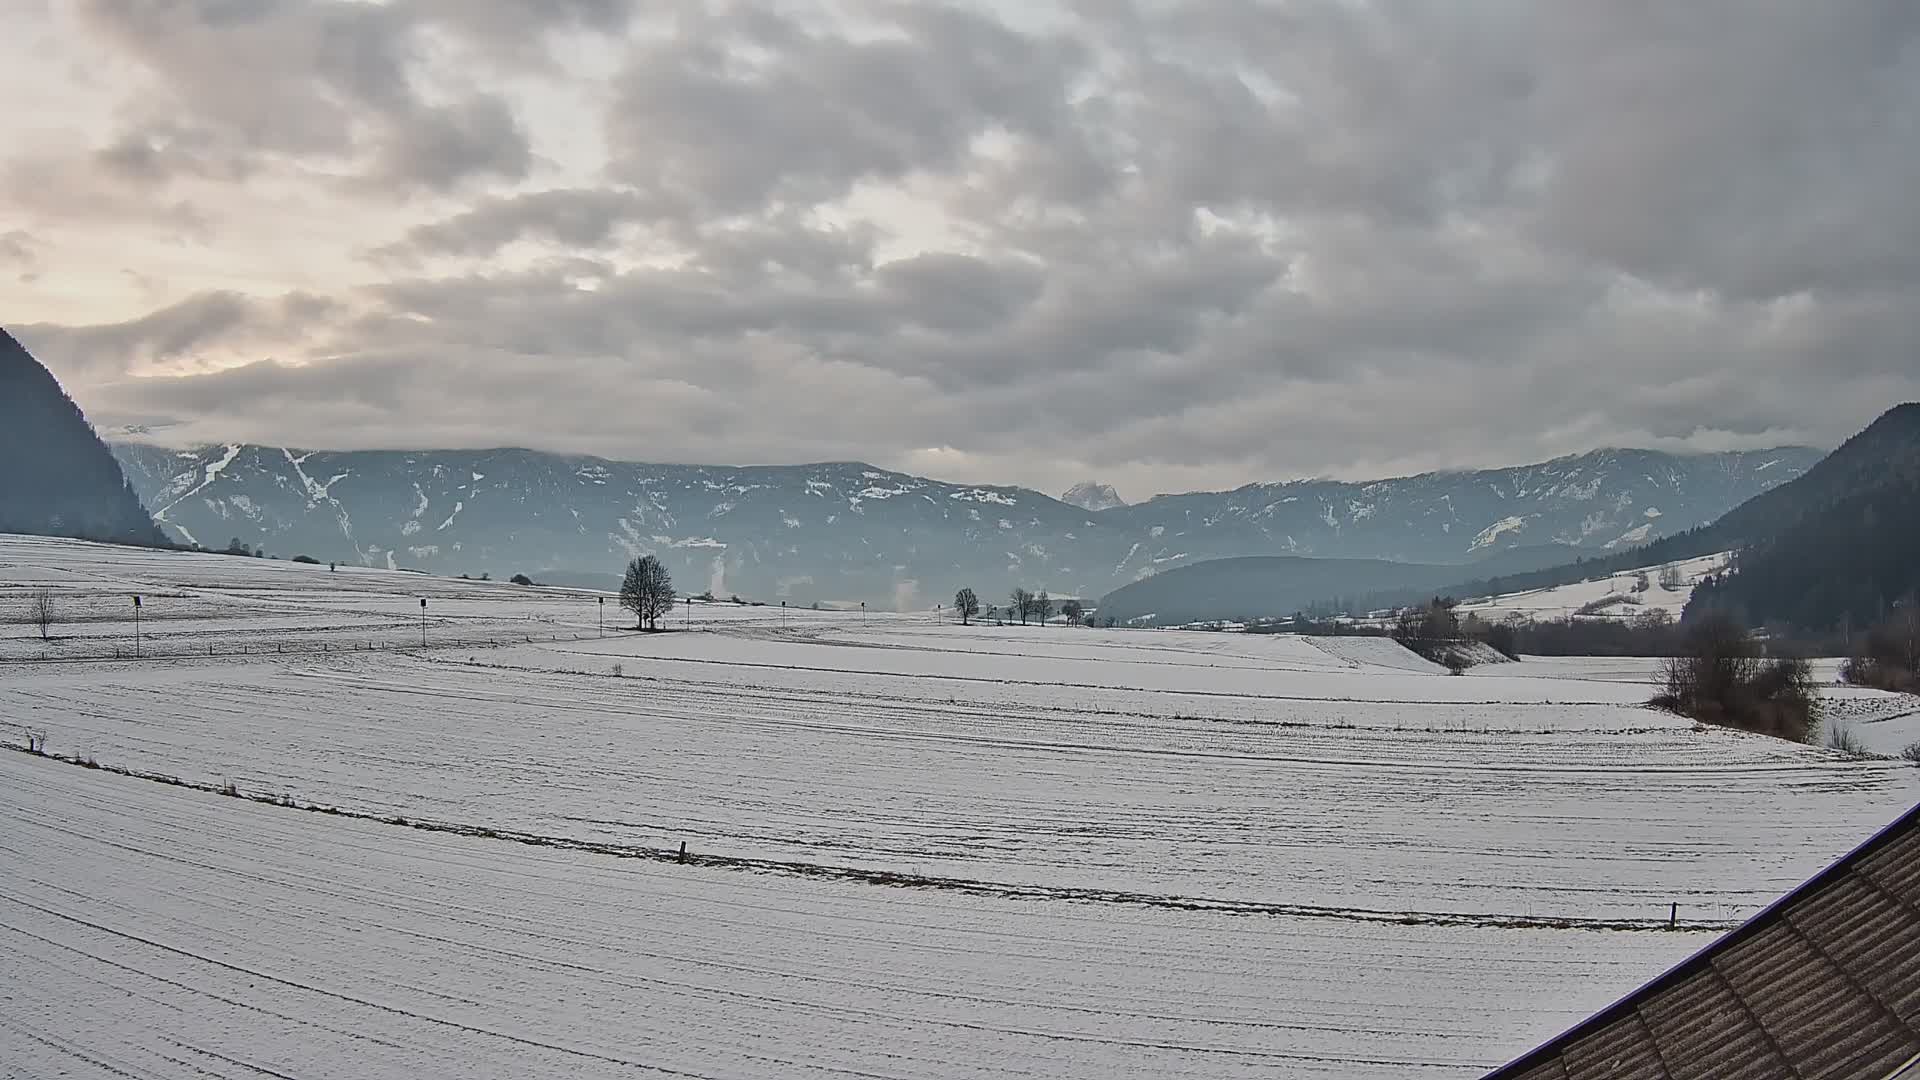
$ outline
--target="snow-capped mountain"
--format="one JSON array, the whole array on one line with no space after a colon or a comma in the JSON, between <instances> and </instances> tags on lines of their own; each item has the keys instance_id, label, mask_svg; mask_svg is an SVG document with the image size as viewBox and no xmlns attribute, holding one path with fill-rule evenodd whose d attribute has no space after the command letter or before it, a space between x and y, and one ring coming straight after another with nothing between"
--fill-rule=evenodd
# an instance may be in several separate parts
<instances>
[{"instance_id":1,"label":"snow-capped mountain","mask_svg":"<svg viewBox=\"0 0 1920 1080\"><path fill-rule=\"evenodd\" d=\"M1072 486L1060 497L1061 501L1084 510L1098 512L1128 505L1112 486L1089 481L1083 481Z\"/></svg>"},{"instance_id":2,"label":"snow-capped mountain","mask_svg":"<svg viewBox=\"0 0 1920 1080\"><path fill-rule=\"evenodd\" d=\"M451 573L531 574L537 579L607 582L632 554L658 553L683 591L802 602L860 600L897 607L930 607L966 584L990 600L1017 583L1090 598L1159 570L1208 559L1264 553L1464 563L1516 548L1615 549L1706 523L1753 494L1798 475L1821 455L1809 449L1683 456L1647 451L1607 450L1519 468L1439 473L1367 483L1312 480L1161 497L1093 512L1023 488L951 484L854 463L742 467L643 464L521 450L329 452L234 444L181 451L124 442L113 447L130 481L160 524L178 539L220 549L233 537L275 553Z\"/></svg>"}]
</instances>

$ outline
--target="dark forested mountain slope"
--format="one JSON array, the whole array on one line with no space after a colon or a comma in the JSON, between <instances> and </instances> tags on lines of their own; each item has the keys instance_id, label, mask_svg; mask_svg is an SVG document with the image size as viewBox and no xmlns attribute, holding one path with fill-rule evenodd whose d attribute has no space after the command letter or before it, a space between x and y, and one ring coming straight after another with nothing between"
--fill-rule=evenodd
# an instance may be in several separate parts
<instances>
[{"instance_id":1,"label":"dark forested mountain slope","mask_svg":"<svg viewBox=\"0 0 1920 1080\"><path fill-rule=\"evenodd\" d=\"M1809 630L1864 626L1879 619L1895 604L1920 593L1920 402L1893 408L1798 479L1735 508L1710 531L1741 538L1734 571L1718 583L1696 589L1689 613L1706 608L1730 609L1754 624L1777 621Z\"/></svg>"},{"instance_id":2,"label":"dark forested mountain slope","mask_svg":"<svg viewBox=\"0 0 1920 1080\"><path fill-rule=\"evenodd\" d=\"M53 376L10 335L0 329L0 532L63 536L146 545L166 543L124 477L118 463Z\"/></svg>"}]
</instances>

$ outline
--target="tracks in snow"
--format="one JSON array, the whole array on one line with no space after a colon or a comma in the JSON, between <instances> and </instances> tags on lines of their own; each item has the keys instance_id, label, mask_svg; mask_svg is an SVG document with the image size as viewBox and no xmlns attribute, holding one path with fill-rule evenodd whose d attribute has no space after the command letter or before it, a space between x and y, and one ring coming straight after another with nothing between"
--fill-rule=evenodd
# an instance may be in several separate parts
<instances>
[{"instance_id":1,"label":"tracks in snow","mask_svg":"<svg viewBox=\"0 0 1920 1080\"><path fill-rule=\"evenodd\" d=\"M278 807L417 830L615 857L697 865L721 869L899 888L926 889L1001 899L1079 902L1251 916L1328 919L1365 923L1417 926L1463 926L1483 928L1612 931L1722 931L1738 925L1739 920L1703 920L1613 919L1433 911L1409 911L1262 902L1079 887L1010 883L855 866L838 866L811 862L724 855L632 844L622 844L459 823L390 816L259 793L243 793L173 776L99 763L90 758L32 751L14 744L4 744L6 749L80 768Z\"/></svg>"}]
</instances>

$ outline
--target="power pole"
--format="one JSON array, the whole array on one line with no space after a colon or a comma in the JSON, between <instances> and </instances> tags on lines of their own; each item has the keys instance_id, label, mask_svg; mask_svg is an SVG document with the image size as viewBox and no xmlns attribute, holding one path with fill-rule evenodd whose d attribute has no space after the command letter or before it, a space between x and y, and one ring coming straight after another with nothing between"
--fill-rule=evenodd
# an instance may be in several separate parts
<instances>
[{"instance_id":1,"label":"power pole","mask_svg":"<svg viewBox=\"0 0 1920 1080\"><path fill-rule=\"evenodd\" d=\"M599 636L604 638L604 596L598 598L598 606Z\"/></svg>"},{"instance_id":2,"label":"power pole","mask_svg":"<svg viewBox=\"0 0 1920 1080\"><path fill-rule=\"evenodd\" d=\"M692 595L685 596L685 628L690 630L691 622L691 609Z\"/></svg>"},{"instance_id":3,"label":"power pole","mask_svg":"<svg viewBox=\"0 0 1920 1080\"><path fill-rule=\"evenodd\" d=\"M420 598L421 618L421 644L424 649L427 644L427 609L428 603L426 597Z\"/></svg>"},{"instance_id":4,"label":"power pole","mask_svg":"<svg viewBox=\"0 0 1920 1080\"><path fill-rule=\"evenodd\" d=\"M135 655L136 659L141 657L141 617L142 601L140 595L136 594L132 597L135 614L136 630L136 640Z\"/></svg>"}]
</instances>

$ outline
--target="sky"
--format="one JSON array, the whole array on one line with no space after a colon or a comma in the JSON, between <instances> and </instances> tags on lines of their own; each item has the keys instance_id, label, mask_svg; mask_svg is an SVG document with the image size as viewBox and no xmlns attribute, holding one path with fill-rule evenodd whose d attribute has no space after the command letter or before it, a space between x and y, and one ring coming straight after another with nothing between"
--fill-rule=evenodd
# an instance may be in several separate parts
<instances>
[{"instance_id":1,"label":"sky","mask_svg":"<svg viewBox=\"0 0 1920 1080\"><path fill-rule=\"evenodd\" d=\"M1533 461L1607 445L1707 450L1837 442L1920 389L1920 11L1912 0L1298 0L1049 0L954 3L742 0L9 0L0 72L0 321L53 370L103 431L138 423L171 443L242 441L334 449L521 446L658 462L773 463L856 459L951 480L1060 490L1084 478L1114 483L1125 497L1318 475L1359 478Z\"/></svg>"}]
</instances>

